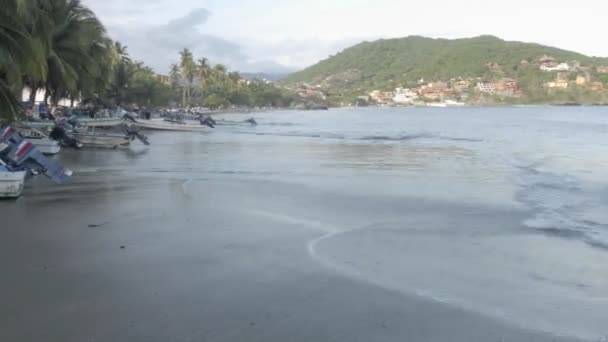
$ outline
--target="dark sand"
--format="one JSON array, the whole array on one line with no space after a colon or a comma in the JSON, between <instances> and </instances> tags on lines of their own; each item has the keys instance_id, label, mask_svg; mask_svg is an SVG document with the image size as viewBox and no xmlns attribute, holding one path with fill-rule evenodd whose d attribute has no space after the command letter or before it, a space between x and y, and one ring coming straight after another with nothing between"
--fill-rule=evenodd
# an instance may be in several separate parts
<instances>
[{"instance_id":1,"label":"dark sand","mask_svg":"<svg viewBox=\"0 0 608 342\"><path fill-rule=\"evenodd\" d=\"M442 341L545 341L566 340L543 333L521 329L513 325L428 299L390 290L327 268L310 254L308 243L332 230L327 222L356 225L362 217L377 218L396 213L405 216L434 211L457 217L464 215L510 217L511 213L502 213L403 199L362 199L355 196L321 191L301 185L267 181L254 181L231 176L211 178L171 174L156 176L94 171L74 160L73 167L82 169L71 186L55 187L42 178L29 183L24 196L17 201L0 201L1 232L0 247L0 342L38 342L147 341L151 342L224 341ZM299 214L314 220L290 220Z\"/></svg>"}]
</instances>

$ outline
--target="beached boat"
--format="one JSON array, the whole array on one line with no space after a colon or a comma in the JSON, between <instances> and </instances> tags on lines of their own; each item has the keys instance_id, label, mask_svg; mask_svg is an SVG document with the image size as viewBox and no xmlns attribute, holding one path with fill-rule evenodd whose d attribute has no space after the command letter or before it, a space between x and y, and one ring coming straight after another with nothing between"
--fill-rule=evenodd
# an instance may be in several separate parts
<instances>
[{"instance_id":1,"label":"beached boat","mask_svg":"<svg viewBox=\"0 0 608 342\"><path fill-rule=\"evenodd\" d=\"M59 142L49 139L48 135L38 130L34 129L30 127L23 127L17 127L17 128L24 138L28 141L34 144L43 154L50 155L54 155L60 152L61 146Z\"/></svg>"},{"instance_id":2,"label":"beached boat","mask_svg":"<svg viewBox=\"0 0 608 342\"><path fill-rule=\"evenodd\" d=\"M88 127L114 127L119 125L123 123L123 119L116 117L114 118L97 118L93 119L89 118L78 118L78 122L81 126ZM55 121L49 120L47 121L43 121L25 122L22 124L36 129L52 129L55 125Z\"/></svg>"},{"instance_id":3,"label":"beached boat","mask_svg":"<svg viewBox=\"0 0 608 342\"><path fill-rule=\"evenodd\" d=\"M62 146L58 142L50 139L46 137L27 137L27 135L24 139L34 144L43 154L48 155L54 155L60 152Z\"/></svg>"},{"instance_id":4,"label":"beached boat","mask_svg":"<svg viewBox=\"0 0 608 342\"><path fill-rule=\"evenodd\" d=\"M7 170L4 166L0 165L0 198L16 198L20 196L23 190L25 182L26 172L24 171L19 171L15 172Z\"/></svg>"},{"instance_id":5,"label":"beached boat","mask_svg":"<svg viewBox=\"0 0 608 342\"><path fill-rule=\"evenodd\" d=\"M152 130L177 131L191 131L196 132L207 131L211 128L200 124L188 123L181 121L150 120L137 120L128 124L134 126L141 128Z\"/></svg>"},{"instance_id":6,"label":"beached boat","mask_svg":"<svg viewBox=\"0 0 608 342\"><path fill-rule=\"evenodd\" d=\"M91 147L112 148L129 147L131 140L127 135L123 134L101 133L78 132L70 135L84 145L84 147Z\"/></svg>"}]
</instances>

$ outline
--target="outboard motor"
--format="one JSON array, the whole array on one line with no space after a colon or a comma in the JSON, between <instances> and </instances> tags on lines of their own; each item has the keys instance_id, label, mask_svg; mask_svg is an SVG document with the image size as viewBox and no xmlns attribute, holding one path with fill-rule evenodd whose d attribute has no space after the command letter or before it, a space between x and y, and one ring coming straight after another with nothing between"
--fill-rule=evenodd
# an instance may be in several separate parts
<instances>
[{"instance_id":1,"label":"outboard motor","mask_svg":"<svg viewBox=\"0 0 608 342\"><path fill-rule=\"evenodd\" d=\"M74 128L77 128L82 126L82 125L79 120L77 116L75 115L71 115L67 120L67 124L71 125L73 129Z\"/></svg>"},{"instance_id":2,"label":"outboard motor","mask_svg":"<svg viewBox=\"0 0 608 342\"><path fill-rule=\"evenodd\" d=\"M49 159L42 154L32 143L24 139L17 130L9 126L3 130L0 136L0 149L4 160L8 167L13 170L29 170L35 173L43 173L52 181L59 184L63 184L67 183L72 175L72 171L65 168L55 160Z\"/></svg>"},{"instance_id":3,"label":"outboard motor","mask_svg":"<svg viewBox=\"0 0 608 342\"><path fill-rule=\"evenodd\" d=\"M205 125L211 128L215 128L216 122L212 117L208 116L201 116L199 119L201 125Z\"/></svg>"},{"instance_id":4,"label":"outboard motor","mask_svg":"<svg viewBox=\"0 0 608 342\"><path fill-rule=\"evenodd\" d=\"M69 136L64 128L60 126L55 126L51 132L50 131L49 138L59 142L66 146L71 147L78 150L82 148L83 144L76 139Z\"/></svg>"},{"instance_id":5,"label":"outboard motor","mask_svg":"<svg viewBox=\"0 0 608 342\"><path fill-rule=\"evenodd\" d=\"M128 121L135 122L133 123L137 122L134 116L127 112L123 116L123 120Z\"/></svg>"},{"instance_id":6,"label":"outboard motor","mask_svg":"<svg viewBox=\"0 0 608 342\"><path fill-rule=\"evenodd\" d=\"M150 143L148 137L141 133L139 129L135 127L125 124L123 127L123 131L124 131L131 141L135 140L136 138L141 141L145 146L150 145Z\"/></svg>"}]
</instances>

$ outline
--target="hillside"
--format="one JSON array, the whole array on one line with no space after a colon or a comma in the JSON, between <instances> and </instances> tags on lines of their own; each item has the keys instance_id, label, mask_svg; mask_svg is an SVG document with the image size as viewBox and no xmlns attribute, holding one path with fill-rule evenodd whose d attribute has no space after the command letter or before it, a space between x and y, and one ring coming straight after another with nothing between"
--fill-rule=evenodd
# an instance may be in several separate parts
<instances>
[{"instance_id":1,"label":"hillside","mask_svg":"<svg viewBox=\"0 0 608 342\"><path fill-rule=\"evenodd\" d=\"M608 65L608 58L589 57L578 53L532 43L505 41L492 36L482 36L473 38L449 40L445 39L434 39L417 36L396 39L385 39L372 42L364 42L347 49L319 63L287 77L284 83L291 84L306 83L315 85L320 84L330 92L363 92L375 89L391 89L397 86L412 86L422 79L428 82L461 78L478 78L509 77L518 78L518 73L522 71L522 61L536 63L541 56L546 55L554 57L558 61L578 61L582 65L589 67ZM538 78L546 78L538 69ZM535 78L527 72L526 78ZM495 64L496 68L488 67Z\"/></svg>"}]
</instances>

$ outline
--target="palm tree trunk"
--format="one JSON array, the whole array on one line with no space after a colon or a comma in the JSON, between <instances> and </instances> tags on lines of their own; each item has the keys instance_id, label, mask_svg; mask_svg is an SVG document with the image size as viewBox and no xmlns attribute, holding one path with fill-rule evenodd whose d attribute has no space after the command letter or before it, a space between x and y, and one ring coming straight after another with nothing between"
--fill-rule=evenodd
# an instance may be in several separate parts
<instances>
[{"instance_id":1,"label":"palm tree trunk","mask_svg":"<svg viewBox=\"0 0 608 342\"><path fill-rule=\"evenodd\" d=\"M29 100L31 104L35 104L37 91L38 91L38 88L32 85L30 89Z\"/></svg>"}]
</instances>

